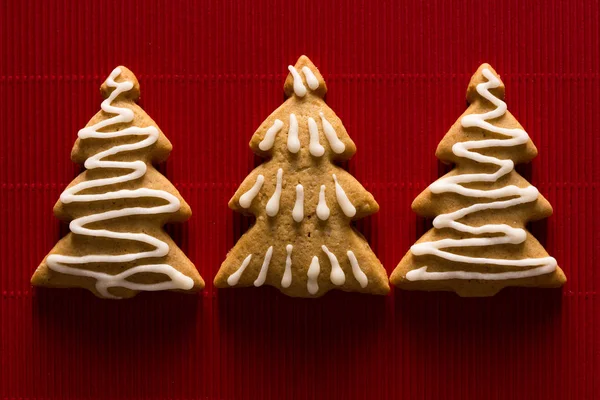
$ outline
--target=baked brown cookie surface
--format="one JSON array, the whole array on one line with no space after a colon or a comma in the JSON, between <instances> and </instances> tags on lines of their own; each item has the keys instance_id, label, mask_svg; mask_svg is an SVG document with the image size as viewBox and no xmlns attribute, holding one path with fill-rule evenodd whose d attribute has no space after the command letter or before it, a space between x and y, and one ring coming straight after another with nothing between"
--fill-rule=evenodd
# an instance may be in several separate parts
<instances>
[{"instance_id":1,"label":"baked brown cookie surface","mask_svg":"<svg viewBox=\"0 0 600 400\"><path fill-rule=\"evenodd\" d=\"M163 229L165 223L188 220L192 212L177 190L152 164L166 160L173 147L154 122L136 103L140 94L138 81L131 71L122 66L116 68L100 88L104 99L101 109L79 133L71 155L73 162L83 163L86 169L67 187L54 207L56 217L70 222L70 233L58 242L38 267L31 280L33 285L60 288L82 287L103 298L130 298L141 291L172 290L194 292L204 287L204 283L194 266Z\"/></svg>"},{"instance_id":2,"label":"baked brown cookie surface","mask_svg":"<svg viewBox=\"0 0 600 400\"><path fill-rule=\"evenodd\" d=\"M268 160L249 174L228 204L233 210L256 217L255 223L241 238L226 257L214 281L218 288L270 285L291 296L302 297L318 297L333 289L385 295L390 290L386 272L362 235L351 226L351 222L377 212L379 207L371 194L349 173L334 163L347 160L357 151L341 121L323 100L327 88L321 74L306 56L301 56L295 66L288 66L289 73L284 88L287 100L265 120L252 137L249 145L255 153Z\"/></svg>"},{"instance_id":3,"label":"baked brown cookie surface","mask_svg":"<svg viewBox=\"0 0 600 400\"><path fill-rule=\"evenodd\" d=\"M531 161L537 154L537 149L519 123L508 110L504 100L505 88L497 73L487 64L482 64L473 76L467 90L468 108L447 133L437 148L436 156L444 162L454 164L454 169L431 185L414 200L412 207L417 214L434 219L432 228L415 243L392 273L390 280L397 287L412 290L443 290L454 291L462 296L492 296L506 286L561 287L566 281L565 275L539 242L525 229L528 222L545 218L552 214L552 207L539 191L514 170L514 164Z\"/></svg>"}]
</instances>

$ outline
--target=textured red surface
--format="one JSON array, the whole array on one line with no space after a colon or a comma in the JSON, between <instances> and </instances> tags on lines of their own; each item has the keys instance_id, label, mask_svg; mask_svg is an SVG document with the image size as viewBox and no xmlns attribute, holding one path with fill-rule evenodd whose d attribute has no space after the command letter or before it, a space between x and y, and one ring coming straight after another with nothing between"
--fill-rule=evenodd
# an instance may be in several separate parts
<instances>
[{"instance_id":1,"label":"textured red surface","mask_svg":"<svg viewBox=\"0 0 600 400\"><path fill-rule=\"evenodd\" d=\"M600 105L599 5L597 1L489 2L381 2L354 0L342 5L319 1L207 1L85 2L64 0L60 2L5 1L0 4L0 208L1 362L0 391L2 399L159 399L297 399L320 398L366 399L399 398L432 399L600 399L600 231L600 180L598 112ZM226 253L248 222L227 209L227 200L255 163L247 144L257 125L281 103L286 66L304 52L318 65L329 86L328 103L342 119L359 149L348 168L377 198L382 211L360 224L389 273L426 226L410 211L411 200L443 171L434 156L435 146L465 107L464 94L470 76L483 60L492 64L506 82L508 107L527 130L541 153L523 173L554 205L555 215L532 228L570 279L563 291L510 289L488 299L462 299L447 293L408 293L397 290L385 298L335 293L318 300L289 299L270 288L217 292L210 283ZM99 85L116 65L127 65L139 76L143 106L174 144L174 150L164 169L196 213L188 223L171 230L208 283L201 295L143 294L128 302L100 301L85 291L31 291L28 278L65 229L52 215L52 205L79 169L68 158L78 130L100 107Z\"/></svg>"}]
</instances>

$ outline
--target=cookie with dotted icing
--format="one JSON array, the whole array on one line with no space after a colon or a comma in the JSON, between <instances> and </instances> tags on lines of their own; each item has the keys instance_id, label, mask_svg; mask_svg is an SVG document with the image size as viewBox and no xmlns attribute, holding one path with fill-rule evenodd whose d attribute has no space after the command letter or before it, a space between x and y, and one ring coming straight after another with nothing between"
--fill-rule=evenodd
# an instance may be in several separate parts
<instances>
[{"instance_id":1,"label":"cookie with dotted icing","mask_svg":"<svg viewBox=\"0 0 600 400\"><path fill-rule=\"evenodd\" d=\"M172 148L171 144L155 123L136 103L140 94L138 81L130 70L120 65L113 71L101 87L104 100L99 111L80 132L71 154L73 162L84 164L86 169L67 187L54 207L54 213L60 219L70 222L70 233L58 242L38 267L31 280L34 286L61 288L84 288L103 298L129 298L141 291L171 290L193 292L203 289L204 283L193 264L162 228L165 223L185 221L191 216L191 209L173 185L152 165L166 160Z\"/></svg>"},{"instance_id":2,"label":"cookie with dotted icing","mask_svg":"<svg viewBox=\"0 0 600 400\"><path fill-rule=\"evenodd\" d=\"M256 154L267 159L245 179L228 204L232 210L257 217L255 223L240 239L227 256L214 281L216 287L223 288L270 285L292 297L318 297L333 289L374 294L386 294L390 290L386 272L362 235L351 226L352 221L365 217L378 211L378 205L371 194L350 174L334 163L347 160L355 153L356 148L339 118L325 103L326 84L318 70L306 56L301 56L294 66L289 66L284 88L287 100L265 120L252 137L249 145Z\"/></svg>"},{"instance_id":3,"label":"cookie with dotted icing","mask_svg":"<svg viewBox=\"0 0 600 400\"><path fill-rule=\"evenodd\" d=\"M492 296L506 286L518 286L551 288L563 286L567 279L555 260L526 228L528 222L546 218L552 214L552 207L539 191L514 170L514 165L530 161L537 155L537 150L526 132L507 109L504 84L491 66L483 63L472 77L467 90L468 109L450 129L437 148L436 157L455 166L450 172L432 184L413 201L412 208L417 214L433 219L433 227L414 244L391 275L391 282L400 288L412 290L451 290L462 296Z\"/></svg>"}]
</instances>

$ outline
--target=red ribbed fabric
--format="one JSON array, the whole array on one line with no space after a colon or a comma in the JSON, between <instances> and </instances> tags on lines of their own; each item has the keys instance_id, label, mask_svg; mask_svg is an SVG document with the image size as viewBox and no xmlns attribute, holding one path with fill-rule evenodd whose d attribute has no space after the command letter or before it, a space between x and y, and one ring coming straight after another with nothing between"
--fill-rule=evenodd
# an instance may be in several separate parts
<instances>
[{"instance_id":1,"label":"red ribbed fabric","mask_svg":"<svg viewBox=\"0 0 600 400\"><path fill-rule=\"evenodd\" d=\"M600 131L597 118L600 107L600 7L597 1L391 2L352 0L341 3L324 1L149 0L142 2L65 0L58 2L23 0L0 3L0 396L3 400L24 399L346 399L600 399ZM270 288L215 291L211 282L220 264L249 222L227 209L227 201L256 162L247 144L256 127L282 102L286 67L302 54L308 55L321 71L329 87L327 102L342 120L359 150L348 166L354 176L373 193L382 210L358 224L389 273L427 226L409 209L413 198L444 171L433 154L439 141L465 108L465 90L471 75L483 61L492 64L506 84L508 106L539 148L539 156L521 172L553 204L555 215L531 228L570 279L563 291L508 289L489 299L462 299L451 293L410 293L396 290L386 297L331 293L318 300L289 299ZM204 292L196 297L170 293L144 294L127 301L100 301L85 291L32 290L28 282L35 268L67 228L51 215L54 202L79 169L68 158L78 131L100 107L99 86L115 66L128 66L141 81L141 104L175 146L163 170L195 212L190 222L169 229L208 283Z\"/></svg>"}]
</instances>

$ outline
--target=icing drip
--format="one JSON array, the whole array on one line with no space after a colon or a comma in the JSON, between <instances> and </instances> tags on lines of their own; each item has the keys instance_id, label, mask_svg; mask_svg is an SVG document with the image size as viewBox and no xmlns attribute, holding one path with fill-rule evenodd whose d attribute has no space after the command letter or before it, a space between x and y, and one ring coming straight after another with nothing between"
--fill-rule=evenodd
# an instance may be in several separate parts
<instances>
[{"instance_id":1,"label":"icing drip","mask_svg":"<svg viewBox=\"0 0 600 400\"><path fill-rule=\"evenodd\" d=\"M311 90L315 90L319 87L319 83L317 79L311 69L306 66L304 66L303 68L302 66L302 71L304 74L308 85Z\"/></svg>"},{"instance_id":2,"label":"icing drip","mask_svg":"<svg viewBox=\"0 0 600 400\"><path fill-rule=\"evenodd\" d=\"M267 151L273 147L275 137L280 130L283 126L283 122L277 118L271 127L267 131L263 139L259 144L259 148L263 151Z\"/></svg>"},{"instance_id":3,"label":"icing drip","mask_svg":"<svg viewBox=\"0 0 600 400\"><path fill-rule=\"evenodd\" d=\"M303 186L299 183L296 187L296 200L294 208L292 213L294 221L298 222L298 223L302 221L304 217L304 193Z\"/></svg>"},{"instance_id":4,"label":"icing drip","mask_svg":"<svg viewBox=\"0 0 600 400\"><path fill-rule=\"evenodd\" d=\"M329 121L325 117L323 112L319 112L320 115L325 135L332 149L335 153L340 154L345 151L345 144L339 139L335 130Z\"/></svg>"},{"instance_id":5,"label":"icing drip","mask_svg":"<svg viewBox=\"0 0 600 400\"><path fill-rule=\"evenodd\" d=\"M246 192L239 198L239 204L244 208L249 208L253 200L261 189L264 182L264 176L261 174L259 174L256 179L255 184Z\"/></svg>"},{"instance_id":6,"label":"icing drip","mask_svg":"<svg viewBox=\"0 0 600 400\"><path fill-rule=\"evenodd\" d=\"M329 250L325 245L322 245L322 249L328 257L331 264L332 270L331 268L330 278L332 283L337 286L343 285L345 282L345 275L339 264L339 263L335 255L331 252Z\"/></svg>"},{"instance_id":7,"label":"icing drip","mask_svg":"<svg viewBox=\"0 0 600 400\"><path fill-rule=\"evenodd\" d=\"M522 271L513 271L497 273L487 273L460 271L438 272L427 272L427 266L406 273L406 278L411 281L418 280L469 279L495 280L516 279L551 273L556 269L557 263L553 257L531 258L516 260L463 256L442 250L446 248L473 247L484 247L505 244L520 244L526 240L527 235L525 230L504 224L489 224L477 227L470 226L457 221L473 213L486 210L506 209L517 205L536 201L539 196L538 190L532 186L522 188L512 185L490 190L471 189L460 185L464 183L481 182L496 182L514 169L514 162L509 159L503 160L471 150L504 147L513 147L529 142L529 136L524 130L516 128L504 128L493 125L488 121L502 117L507 111L506 103L492 94L489 89L498 88L502 82L488 69L483 69L482 73L487 81L477 85L476 89L479 94L497 107L492 111L481 114L466 115L461 120L461 125L466 128L476 127L509 137L509 139L488 139L456 143L451 150L456 156L466 158L480 163L497 165L499 169L493 174L482 173L458 175L440 179L429 186L432 193L456 193L466 197L492 199L512 197L511 199L474 204L451 213L440 215L434 219L433 224L436 229L449 228L472 235L497 234L493 237L457 239L444 239L432 242L417 243L410 248L414 255L433 255L453 262L520 267L538 267Z\"/></svg>"},{"instance_id":8,"label":"icing drip","mask_svg":"<svg viewBox=\"0 0 600 400\"><path fill-rule=\"evenodd\" d=\"M293 77L293 86L295 94L299 97L303 97L305 96L307 91L298 72L293 66L289 65L288 68Z\"/></svg>"},{"instance_id":9,"label":"icing drip","mask_svg":"<svg viewBox=\"0 0 600 400\"><path fill-rule=\"evenodd\" d=\"M308 280L307 281L307 289L309 293L313 295L317 293L319 289L317 280L320 272L320 267L319 260L317 256L313 256L313 258L307 273Z\"/></svg>"},{"instance_id":10,"label":"icing drip","mask_svg":"<svg viewBox=\"0 0 600 400\"><path fill-rule=\"evenodd\" d=\"M298 122L295 114L291 113L289 117L289 126L287 146L289 151L294 154L298 152L300 148L300 142L298 138Z\"/></svg>"},{"instance_id":11,"label":"icing drip","mask_svg":"<svg viewBox=\"0 0 600 400\"><path fill-rule=\"evenodd\" d=\"M333 174L333 179L335 183L335 188L336 196L338 203L346 216L351 218L355 216L356 212L356 208L352 204L346 195L345 191L343 189L340 184L339 184L335 174Z\"/></svg>"},{"instance_id":12,"label":"icing drip","mask_svg":"<svg viewBox=\"0 0 600 400\"><path fill-rule=\"evenodd\" d=\"M316 211L317 215L320 220L324 221L328 219L330 214L330 210L326 204L325 191L326 188L325 185L321 185L320 190L319 196L319 200Z\"/></svg>"},{"instance_id":13,"label":"icing drip","mask_svg":"<svg viewBox=\"0 0 600 400\"><path fill-rule=\"evenodd\" d=\"M368 283L368 279L365 273L361 269L359 265L355 255L352 251L348 250L347 253L348 258L352 267L352 271L355 278L359 283L362 288L366 287Z\"/></svg>"},{"instance_id":14,"label":"icing drip","mask_svg":"<svg viewBox=\"0 0 600 400\"><path fill-rule=\"evenodd\" d=\"M250 262L253 254L249 254L244 260L239 268L232 274L228 277L227 282L229 286L234 286L238 284L239 280L245 269L246 269Z\"/></svg>"},{"instance_id":15,"label":"icing drip","mask_svg":"<svg viewBox=\"0 0 600 400\"><path fill-rule=\"evenodd\" d=\"M289 244L286 247L286 251L287 253L285 269L284 274L282 278L281 285L284 288L288 288L291 284L292 279L291 268L292 263L291 259L291 255L293 250L293 245Z\"/></svg>"},{"instance_id":16,"label":"icing drip","mask_svg":"<svg viewBox=\"0 0 600 400\"><path fill-rule=\"evenodd\" d=\"M154 207L132 207L84 216L71 221L70 230L75 234L93 237L100 237L144 243L154 248L148 251L118 255L97 254L82 256L67 256L56 254L49 255L46 260L47 266L54 271L64 274L95 278L97 292L106 298L119 298L107 292L109 288L118 287L141 291L152 291L176 289L190 290L194 284L193 280L167 264L138 265L116 275L87 270L67 265L82 265L90 263L125 263L147 258L157 258L166 256L169 252L168 244L154 237L144 233L116 232L104 229L88 229L85 225L133 215L153 215L176 212L180 207L179 199L166 191L144 188L129 190L125 189L99 194L77 194L82 191L133 181L145 175L148 166L142 161L106 161L102 159L122 153L149 147L158 140L159 132L155 126L142 127L132 126L119 131L106 131L108 127L119 124L133 122L135 113L129 108L113 106L112 102L122 93L133 89L132 81L115 82L122 70L116 67L106 80L106 85L115 89L101 104L102 111L115 116L80 130L78 136L82 139L90 138L109 139L130 136L146 137L139 142L114 146L87 159L84 165L89 170L100 168L126 170L132 172L119 176L85 181L65 190L59 198L65 204L76 202L86 202L138 198L151 198L163 200L168 204ZM138 273L154 273L166 275L171 280L153 284L135 283L126 279Z\"/></svg>"},{"instance_id":17,"label":"icing drip","mask_svg":"<svg viewBox=\"0 0 600 400\"><path fill-rule=\"evenodd\" d=\"M283 170L279 167L277 174L277 178L276 189L266 206L266 212L268 216L272 217L276 216L279 210L281 193L282 187L282 178Z\"/></svg>"},{"instance_id":18,"label":"icing drip","mask_svg":"<svg viewBox=\"0 0 600 400\"><path fill-rule=\"evenodd\" d=\"M319 134L317 125L315 121L312 117L308 117L308 123L310 138L309 150L311 154L316 157L321 157L324 153L324 148L319 142Z\"/></svg>"},{"instance_id":19,"label":"icing drip","mask_svg":"<svg viewBox=\"0 0 600 400\"><path fill-rule=\"evenodd\" d=\"M270 246L267 251L265 255L265 257L258 276L254 282L254 287L259 287L264 284L272 256L273 250L273 246Z\"/></svg>"}]
</instances>

